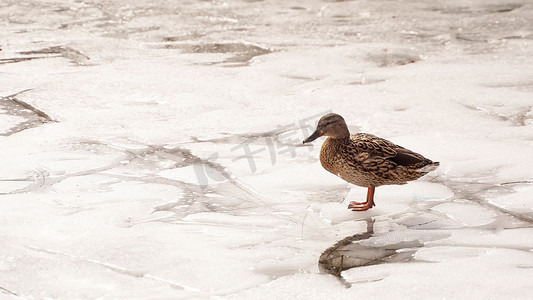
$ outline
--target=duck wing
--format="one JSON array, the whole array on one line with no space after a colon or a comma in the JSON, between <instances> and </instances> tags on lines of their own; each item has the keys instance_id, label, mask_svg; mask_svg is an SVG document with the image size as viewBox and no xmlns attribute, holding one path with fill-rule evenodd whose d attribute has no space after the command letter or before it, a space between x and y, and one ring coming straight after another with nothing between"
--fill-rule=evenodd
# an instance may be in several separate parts
<instances>
[{"instance_id":1,"label":"duck wing","mask_svg":"<svg viewBox=\"0 0 533 300\"><path fill-rule=\"evenodd\" d=\"M395 144L387 140L371 134L361 133L351 135L352 145L360 152L367 152L372 157L381 157L398 165L413 167L421 167L432 163L432 161L427 159L421 155L417 153Z\"/></svg>"},{"instance_id":2,"label":"duck wing","mask_svg":"<svg viewBox=\"0 0 533 300\"><path fill-rule=\"evenodd\" d=\"M380 156L386 158L395 157L397 153L394 148L398 146L391 142L373 135L365 133L358 133L350 136L351 142L351 146L354 147L357 152L362 153L367 153L373 156Z\"/></svg>"},{"instance_id":3,"label":"duck wing","mask_svg":"<svg viewBox=\"0 0 533 300\"><path fill-rule=\"evenodd\" d=\"M388 159L398 164L398 165L409 166L413 166L426 165L432 163L431 161L425 158L421 155L419 154L404 148L398 148L394 150L397 152L397 155Z\"/></svg>"}]
</instances>

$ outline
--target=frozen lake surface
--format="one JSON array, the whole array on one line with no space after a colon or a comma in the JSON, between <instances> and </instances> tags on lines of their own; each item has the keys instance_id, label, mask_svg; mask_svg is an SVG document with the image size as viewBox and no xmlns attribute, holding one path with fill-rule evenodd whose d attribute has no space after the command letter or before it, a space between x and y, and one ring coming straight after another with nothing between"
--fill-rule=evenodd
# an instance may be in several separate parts
<instances>
[{"instance_id":1,"label":"frozen lake surface","mask_svg":"<svg viewBox=\"0 0 533 300\"><path fill-rule=\"evenodd\" d=\"M533 292L533 8L531 1L360 1L146 1L3 0L0 4L0 246L0 298L65 299L193 299L216 298L243 299L457 299L530 299ZM341 113L353 132L370 132L442 162L438 170L409 185L376 188L376 207L364 213L347 210L349 201L363 201L367 190L349 184L325 171L318 162L321 138L312 145L301 145L323 113Z\"/></svg>"}]
</instances>

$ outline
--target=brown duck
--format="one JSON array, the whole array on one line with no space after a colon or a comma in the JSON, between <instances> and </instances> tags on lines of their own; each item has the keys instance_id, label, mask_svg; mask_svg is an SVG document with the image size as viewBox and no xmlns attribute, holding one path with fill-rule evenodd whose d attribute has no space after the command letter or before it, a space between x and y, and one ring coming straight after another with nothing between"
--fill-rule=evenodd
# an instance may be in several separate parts
<instances>
[{"instance_id":1,"label":"brown duck","mask_svg":"<svg viewBox=\"0 0 533 300\"><path fill-rule=\"evenodd\" d=\"M328 136L321 148L320 160L323 167L328 171L355 185L368 188L367 202L351 202L348 207L354 211L365 211L375 206L374 199L375 188L382 185L396 185L405 184L409 181L415 180L437 168L440 162L433 162L419 154L397 145L389 141L370 134L360 133L350 135L349 131L344 119L338 114L331 113L323 116L319 121L316 131L302 143L311 142L322 136Z\"/></svg>"}]
</instances>

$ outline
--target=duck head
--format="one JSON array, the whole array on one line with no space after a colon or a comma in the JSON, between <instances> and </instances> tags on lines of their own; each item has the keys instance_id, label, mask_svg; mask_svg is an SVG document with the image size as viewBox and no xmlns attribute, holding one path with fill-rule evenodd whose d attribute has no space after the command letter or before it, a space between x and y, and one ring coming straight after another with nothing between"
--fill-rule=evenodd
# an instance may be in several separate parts
<instances>
[{"instance_id":1,"label":"duck head","mask_svg":"<svg viewBox=\"0 0 533 300\"><path fill-rule=\"evenodd\" d=\"M343 117L337 114L333 113L329 113L321 117L321 119L319 120L317 128L313 134L302 142L305 143L311 142L318 138L322 136L326 136L330 137L334 139L340 139L349 138L350 134L347 126Z\"/></svg>"}]
</instances>

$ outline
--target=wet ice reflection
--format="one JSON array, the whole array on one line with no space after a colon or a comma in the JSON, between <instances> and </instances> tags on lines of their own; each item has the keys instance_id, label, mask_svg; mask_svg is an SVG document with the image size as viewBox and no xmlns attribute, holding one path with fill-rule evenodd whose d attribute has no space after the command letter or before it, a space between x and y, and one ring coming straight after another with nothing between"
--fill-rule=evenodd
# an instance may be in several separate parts
<instances>
[{"instance_id":1,"label":"wet ice reflection","mask_svg":"<svg viewBox=\"0 0 533 300\"><path fill-rule=\"evenodd\" d=\"M0 5L3 39L0 43L0 204L0 294L25 298L200 298L221 297L245 299L462 298L521 297L532 294L530 280L533 271L531 145L533 139L531 94L532 20L532 5L510 1L435 2L329 1L139 1L125 5L119 1L3 1ZM319 146L303 146L301 142L315 127L318 118L329 111L343 114L354 132L372 132L442 161L438 171L408 185L377 188L375 209L357 214L347 209L348 202L362 199L366 190L349 185L324 171L318 160Z\"/></svg>"},{"instance_id":2,"label":"wet ice reflection","mask_svg":"<svg viewBox=\"0 0 533 300\"><path fill-rule=\"evenodd\" d=\"M32 128L48 122L53 122L52 118L42 111L21 100L17 99L17 95L21 94L30 90L25 90L14 94L0 97L0 111L4 117L1 124L3 132L0 132L0 136L8 136L30 128Z\"/></svg>"}]
</instances>

